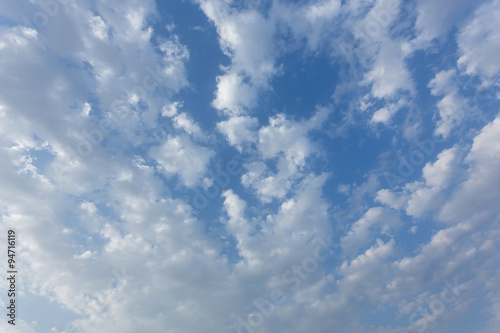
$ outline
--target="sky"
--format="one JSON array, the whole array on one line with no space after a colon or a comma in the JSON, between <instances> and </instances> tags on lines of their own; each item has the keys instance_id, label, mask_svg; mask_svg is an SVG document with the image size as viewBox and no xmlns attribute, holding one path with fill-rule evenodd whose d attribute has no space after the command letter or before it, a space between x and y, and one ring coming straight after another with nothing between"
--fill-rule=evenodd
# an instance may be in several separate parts
<instances>
[{"instance_id":1,"label":"sky","mask_svg":"<svg viewBox=\"0 0 500 333\"><path fill-rule=\"evenodd\" d=\"M9 280L0 281L1 332L70 333L93 332L232 333L345 333L495 333L500 325L500 61L500 0L295 0L157 0L46 0L0 1L0 246L6 254L8 229L16 232L16 325L8 324ZM1 273L7 277L7 258L4 254Z\"/></svg>"}]
</instances>

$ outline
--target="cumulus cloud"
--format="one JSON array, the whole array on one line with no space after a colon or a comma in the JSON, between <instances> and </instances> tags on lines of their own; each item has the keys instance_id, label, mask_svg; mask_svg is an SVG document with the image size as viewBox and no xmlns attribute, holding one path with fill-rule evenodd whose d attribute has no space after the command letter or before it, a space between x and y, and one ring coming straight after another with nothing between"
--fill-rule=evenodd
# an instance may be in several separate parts
<instances>
[{"instance_id":1,"label":"cumulus cloud","mask_svg":"<svg viewBox=\"0 0 500 333\"><path fill-rule=\"evenodd\" d=\"M436 135L440 135L446 138L452 133L450 132L461 125L468 112L472 112L472 110L466 110L467 103L465 98L460 95L457 80L457 75L456 70L452 69L447 71L444 70L436 74L436 75L429 83L429 88L431 88L431 93L435 96L445 96L436 104L439 110L440 118L436 125Z\"/></svg>"},{"instance_id":2,"label":"cumulus cloud","mask_svg":"<svg viewBox=\"0 0 500 333\"><path fill-rule=\"evenodd\" d=\"M234 10L231 3L222 1L216 1L200 0L199 3L201 8L217 29L221 49L231 60L231 65L224 69L224 74L217 76L217 90L212 105L216 108L226 112L239 114L256 105L259 90L267 88L269 81L276 72L275 61L276 51L273 44L275 25L273 21L267 19L258 11L252 8L246 8L240 11Z\"/></svg>"},{"instance_id":3,"label":"cumulus cloud","mask_svg":"<svg viewBox=\"0 0 500 333\"><path fill-rule=\"evenodd\" d=\"M248 163L243 166L248 170L242 177L242 182L245 186L254 188L261 197L261 200L268 202L274 198L283 198L291 188L293 182L303 177L302 171L309 157L319 150L311 141L309 137L311 131L320 129L330 113L330 108L319 108L316 112L310 119L298 122L287 119L284 114L277 114L269 119L269 125L261 127L258 132L258 141L256 144L257 151L264 161L275 161L277 172L272 172L268 167L266 163L262 161L256 161Z\"/></svg>"},{"instance_id":4,"label":"cumulus cloud","mask_svg":"<svg viewBox=\"0 0 500 333\"><path fill-rule=\"evenodd\" d=\"M390 121L394 114L398 112L400 108L401 108L408 102L404 99L402 99L396 103L392 103L380 109L375 112L370 120L371 123L382 123L386 125L389 124Z\"/></svg>"},{"instance_id":5,"label":"cumulus cloud","mask_svg":"<svg viewBox=\"0 0 500 333\"><path fill-rule=\"evenodd\" d=\"M237 149L241 152L242 148L245 143L251 143L256 141L256 131L258 124L258 119L246 116L234 116L236 117L231 117L227 120L219 122L217 125L218 130L225 135L228 142Z\"/></svg>"},{"instance_id":6,"label":"cumulus cloud","mask_svg":"<svg viewBox=\"0 0 500 333\"><path fill-rule=\"evenodd\" d=\"M405 61L397 44L389 44L382 47L376 58L372 69L365 75L365 79L363 83L372 85L372 95L377 98L393 97L395 93L403 89L409 91L413 90L412 80L405 64Z\"/></svg>"},{"instance_id":7,"label":"cumulus cloud","mask_svg":"<svg viewBox=\"0 0 500 333\"><path fill-rule=\"evenodd\" d=\"M297 42L305 41L307 48L311 51L315 51L319 48L324 46L323 41L328 38L328 34L334 33L333 29L334 25L334 19L340 15L341 11L340 1L336 0L324 0L311 3L307 3L296 5L286 4L280 1L273 2L272 13L272 17L276 20L278 24L291 31L292 35Z\"/></svg>"},{"instance_id":8,"label":"cumulus cloud","mask_svg":"<svg viewBox=\"0 0 500 333\"><path fill-rule=\"evenodd\" d=\"M403 187L401 191L392 191L388 189L382 189L377 192L376 200L394 209L400 209L404 207L408 215L416 217L420 217L426 213L438 209L443 203L442 192L450 185L452 178L460 175L459 162L459 153L458 148L455 147L441 151L434 163L428 162L422 170L423 180L408 183Z\"/></svg>"},{"instance_id":9,"label":"cumulus cloud","mask_svg":"<svg viewBox=\"0 0 500 333\"><path fill-rule=\"evenodd\" d=\"M149 155L158 162L160 169L168 175L178 174L185 186L192 186L198 183L200 179L204 176L207 170L207 166L214 154L214 152L204 147L195 144L186 136L181 136L177 137L169 137L164 143L159 146L151 148Z\"/></svg>"},{"instance_id":10,"label":"cumulus cloud","mask_svg":"<svg viewBox=\"0 0 500 333\"><path fill-rule=\"evenodd\" d=\"M15 228L19 236L20 300L48 311L21 311L16 332L138 332L229 332L246 331L329 332L415 332L424 327L435 332L466 316L472 301L490 317L470 322L494 333L499 316L498 278L491 274L500 264L498 251L500 123L496 101L480 103L482 117L474 120L463 106L468 98L457 80L468 75L475 87L493 86L499 69L495 64L497 0L476 3L324 0L294 3L203 0L185 5L195 12L198 5L207 17L192 15L198 29L164 19L154 1L34 2L19 7L5 1L0 41L0 153L0 229ZM288 62L317 62L340 75L314 84L332 83L335 91L317 92L314 87L297 86L312 95L307 108L295 107L290 113L269 114L269 108L282 102L273 96L288 85L274 80ZM405 154L410 144L399 129L409 123L423 130L436 126L435 134L449 140L434 142L427 161L414 166L415 172L393 188L383 188L378 176L380 169L399 162L388 158ZM201 60L192 34L203 34L210 55L220 48L227 58L219 73L210 72L213 95L184 90L201 73L188 73L188 62ZM457 37L458 69L441 70L442 63L429 65L429 59L457 59L441 41ZM57 4L57 12L43 25L31 19L48 3ZM337 38L343 31L352 52L348 59L338 57ZM278 289L285 299L268 317L263 309ZM434 306L444 291L455 297L440 314ZM243 175L229 175L225 158L241 163ZM204 196L209 203L203 212L192 208L193 196ZM435 125L426 110L434 95L439 112ZM378 122L387 126L375 136L372 130ZM0 322L2 332L14 331L4 320ZM290 92L283 100L293 105L295 96ZM0 290L5 295L7 280L1 281ZM305 70L296 77L313 75ZM415 130L414 137L426 134Z\"/></svg>"},{"instance_id":11,"label":"cumulus cloud","mask_svg":"<svg viewBox=\"0 0 500 333\"><path fill-rule=\"evenodd\" d=\"M418 33L418 39L425 41L430 41L434 39L440 39L446 36L454 26L457 26L467 15L477 4L466 0L452 1L442 1L438 2L430 0L418 1L417 8L418 15L415 26Z\"/></svg>"},{"instance_id":12,"label":"cumulus cloud","mask_svg":"<svg viewBox=\"0 0 500 333\"><path fill-rule=\"evenodd\" d=\"M498 141L498 137L500 132L500 118L498 117L493 121L485 126L482 130L475 138L471 149L464 160L470 165L467 171L468 176L467 180L463 182L460 188L454 195L452 199L443 207L440 213L440 219L450 222L459 218L472 217L477 214L484 216L483 221L487 221L488 217L494 220L498 213L494 200L498 191L498 187L499 177L497 172L495 171L499 164L500 148Z\"/></svg>"},{"instance_id":13,"label":"cumulus cloud","mask_svg":"<svg viewBox=\"0 0 500 333\"><path fill-rule=\"evenodd\" d=\"M494 55L500 53L500 33L497 22L497 18L500 12L500 1L488 1L474 11L474 15L472 20L460 30L457 40L461 56L458 60L458 64L464 67L468 75L480 75L488 79L495 77L500 73L500 66Z\"/></svg>"},{"instance_id":14,"label":"cumulus cloud","mask_svg":"<svg viewBox=\"0 0 500 333\"><path fill-rule=\"evenodd\" d=\"M231 114L238 114L242 113L246 110L256 106L257 100L257 92L256 88L247 83L244 82L244 78L240 75L235 73L231 73L217 77L217 90L215 94L216 96L213 102L214 107L220 110L225 110Z\"/></svg>"},{"instance_id":15,"label":"cumulus cloud","mask_svg":"<svg viewBox=\"0 0 500 333\"><path fill-rule=\"evenodd\" d=\"M386 234L396 228L401 224L397 216L396 216L386 209L379 207L375 207L368 210L363 217L354 223L351 227L350 231L342 238L341 242L343 250L350 256L357 254L358 250L366 245L366 243L371 241L371 228L378 228L382 234Z\"/></svg>"}]
</instances>

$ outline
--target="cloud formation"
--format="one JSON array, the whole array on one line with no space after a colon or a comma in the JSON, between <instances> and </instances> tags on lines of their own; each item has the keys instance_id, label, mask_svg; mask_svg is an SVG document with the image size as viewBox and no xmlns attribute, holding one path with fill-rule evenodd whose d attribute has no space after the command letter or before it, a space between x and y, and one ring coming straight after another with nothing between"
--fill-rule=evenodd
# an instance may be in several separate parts
<instances>
[{"instance_id":1,"label":"cloud formation","mask_svg":"<svg viewBox=\"0 0 500 333\"><path fill-rule=\"evenodd\" d=\"M397 0L350 1L326 0L291 3L279 0L247 2L216 0L170 3L131 0L86 2L47 0L15 4L4 1L0 33L0 227L3 236L12 227L19 236L17 252L20 275L16 326L0 320L1 332L291 332L495 332L500 317L498 236L500 184L499 54L498 0L405 2ZM8 281L0 282L0 305L6 310ZM195 71L203 66L215 66L209 72ZM196 201L202 194L205 200L202 208Z\"/></svg>"}]
</instances>

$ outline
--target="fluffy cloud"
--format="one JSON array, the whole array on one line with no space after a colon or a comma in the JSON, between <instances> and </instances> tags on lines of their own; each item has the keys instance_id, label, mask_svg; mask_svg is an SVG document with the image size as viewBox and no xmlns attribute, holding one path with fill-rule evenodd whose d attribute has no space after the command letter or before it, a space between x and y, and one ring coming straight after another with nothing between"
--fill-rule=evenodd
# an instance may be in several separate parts
<instances>
[{"instance_id":1,"label":"fluffy cloud","mask_svg":"<svg viewBox=\"0 0 500 333\"><path fill-rule=\"evenodd\" d=\"M396 103L393 103L386 106L376 111L373 115L370 121L372 123L382 123L386 125L389 123L394 114L398 112L400 108L401 108L408 102L404 99L402 99Z\"/></svg>"},{"instance_id":2,"label":"fluffy cloud","mask_svg":"<svg viewBox=\"0 0 500 333\"><path fill-rule=\"evenodd\" d=\"M457 161L457 149L452 148L441 152L438 156L438 160L433 164L428 163L423 169L423 173L424 183L415 183L407 186L408 191L411 193L408 201L406 210L408 214L417 217L419 217L429 210L436 209L442 201L439 193L448 187L452 178L458 174L456 169Z\"/></svg>"},{"instance_id":3,"label":"fluffy cloud","mask_svg":"<svg viewBox=\"0 0 500 333\"><path fill-rule=\"evenodd\" d=\"M500 264L498 251L500 123L495 102L481 104L483 118L472 120L461 106L466 99L456 79L465 76L453 69L439 72L428 85L414 70L426 70L428 63L416 65L412 53L433 39L436 44L456 26L460 68L479 86L491 86L499 70L494 63L495 29L492 23L499 1L489 1L472 12L473 3L376 1L251 2L246 4L222 0L197 1L209 21L182 31L172 21L164 31L154 1L81 2L34 2L22 7L5 2L6 23L0 29L0 101L0 229L14 226L19 235L20 304L32 304L47 311L21 311L16 332L114 332L220 332L246 331L329 332L333 326L340 332L396 332L437 331L464 317L472 300L486 314L466 327L485 322L484 332L495 332L499 316L498 278L492 274ZM290 55L297 61L320 60L340 73L336 90L318 98L312 85L310 108L298 110L299 115L267 113L276 100L261 92L274 92L274 79ZM394 188L382 188L377 176L390 154L403 155L410 144L401 134L405 123L432 129L426 109L430 95L440 98L436 134L449 140L435 144L428 163L415 166L415 173ZM194 58L189 38L210 23L229 64L211 78L216 85L212 103L221 119L201 114L211 103L197 94L183 91L189 84L186 62ZM245 174L223 186L210 181L211 167L221 167L215 157L231 155L242 163ZM341 29L353 37L351 59L338 58L334 47ZM211 202L204 212L194 210L186 195L203 192ZM286 302L272 308L272 315L261 309L279 288ZM185 111L182 103L200 97L203 108ZM442 312L432 306L443 297L455 295ZM38 10L49 18L45 24L28 22ZM57 5L57 13L50 15L42 8L49 3ZM373 135L376 123L395 125ZM425 55L420 60L448 54L437 47L438 56ZM14 331L2 320L0 331ZM9 287L4 279L0 284L2 294ZM416 24L408 12L417 8ZM408 115L395 113L409 105ZM296 96L283 95L291 104ZM450 135L459 127L461 136Z\"/></svg>"},{"instance_id":4,"label":"fluffy cloud","mask_svg":"<svg viewBox=\"0 0 500 333\"><path fill-rule=\"evenodd\" d=\"M401 191L393 191L386 189L378 190L376 200L394 209L400 209L404 207L408 215L416 217L420 217L426 213L438 209L443 203L443 198L441 194L450 184L452 179L460 174L458 167L459 157L458 149L454 147L441 152L434 163L427 163L422 170L423 176L423 180L406 184Z\"/></svg>"},{"instance_id":5,"label":"fluffy cloud","mask_svg":"<svg viewBox=\"0 0 500 333\"><path fill-rule=\"evenodd\" d=\"M274 1L271 15L277 22L281 26L285 29L290 30L295 40L300 41L305 40L307 47L310 51L315 51L319 48L324 47L323 41L329 38L329 34L334 33L334 19L340 15L341 11L340 1L336 0L325 0L312 3L308 3L297 5L286 4L280 1Z\"/></svg>"},{"instance_id":6,"label":"fluffy cloud","mask_svg":"<svg viewBox=\"0 0 500 333\"><path fill-rule=\"evenodd\" d=\"M471 75L481 75L489 80L495 77L500 73L500 66L495 56L500 52L500 33L497 22L497 18L500 12L500 1L489 1L474 11L474 17L468 24L463 27L459 33L457 40L461 56L458 60L458 64L464 67L467 73Z\"/></svg>"},{"instance_id":7,"label":"fluffy cloud","mask_svg":"<svg viewBox=\"0 0 500 333\"><path fill-rule=\"evenodd\" d=\"M245 73L250 79L253 85L260 86L266 86L269 78L275 73L274 62L274 49L272 44L274 33L274 25L272 21L268 20L258 11L250 8L238 11L233 9L229 2L221 1L208 1L202 0L199 4L207 16L216 25L219 36L221 48L225 54L231 57L232 63L231 71L234 74L241 72Z\"/></svg>"},{"instance_id":8,"label":"fluffy cloud","mask_svg":"<svg viewBox=\"0 0 500 333\"><path fill-rule=\"evenodd\" d=\"M273 41L275 25L271 20L267 20L261 13L254 9L250 8L239 11L235 10L230 2L199 0L200 7L217 28L221 50L231 59L231 65L224 69L225 73L217 77L217 90L212 105L216 108L231 113L241 113L255 106L259 89L266 88L270 79L276 72L274 56L276 52L273 46Z\"/></svg>"},{"instance_id":9,"label":"fluffy cloud","mask_svg":"<svg viewBox=\"0 0 500 333\"><path fill-rule=\"evenodd\" d=\"M207 169L207 166L214 154L214 152L204 147L199 146L195 144L186 136L170 137L160 146L151 148L149 155L158 162L160 169L168 175L175 174L179 175L185 186L194 186L204 175Z\"/></svg>"},{"instance_id":10,"label":"fluffy cloud","mask_svg":"<svg viewBox=\"0 0 500 333\"><path fill-rule=\"evenodd\" d=\"M469 166L467 179L449 202L443 208L440 213L440 220L451 222L458 219L472 218L477 214L484 222L497 217L499 212L494 200L499 190L498 184L500 179L496 170L500 161L500 147L498 139L500 132L500 119L498 116L495 120L483 128L480 134L475 137L472 147L465 159Z\"/></svg>"},{"instance_id":11,"label":"fluffy cloud","mask_svg":"<svg viewBox=\"0 0 500 333\"><path fill-rule=\"evenodd\" d=\"M410 91L412 90L412 80L405 64L405 61L397 44L388 44L383 46L377 56L372 69L366 74L363 83L372 85L372 95L377 98L393 97L395 93L402 89Z\"/></svg>"},{"instance_id":12,"label":"fluffy cloud","mask_svg":"<svg viewBox=\"0 0 500 333\"><path fill-rule=\"evenodd\" d=\"M357 254L358 250L366 245L366 242L371 241L371 228L378 228L382 234L386 234L392 230L397 228L397 226L401 224L397 216L396 216L386 209L380 207L376 207L368 210L363 217L354 223L351 227L350 231L343 237L341 242L343 250L350 256Z\"/></svg>"},{"instance_id":13,"label":"fluffy cloud","mask_svg":"<svg viewBox=\"0 0 500 333\"><path fill-rule=\"evenodd\" d=\"M242 151L243 144L256 141L256 129L258 125L258 119L245 116L236 116L228 119L228 120L219 122L217 125L218 130L225 135L229 143L240 151Z\"/></svg>"},{"instance_id":14,"label":"fluffy cloud","mask_svg":"<svg viewBox=\"0 0 500 333\"><path fill-rule=\"evenodd\" d=\"M244 78L240 75L235 73L231 73L217 77L217 90L215 94L216 96L213 102L214 107L220 110L224 110L231 114L237 114L244 113L246 110L256 106L257 96L257 92L256 88L247 83L244 82Z\"/></svg>"},{"instance_id":15,"label":"fluffy cloud","mask_svg":"<svg viewBox=\"0 0 500 333\"><path fill-rule=\"evenodd\" d=\"M478 4L466 0L452 1L442 1L438 2L430 0L418 1L417 10L418 14L415 26L418 34L418 39L425 41L430 41L434 39L442 39L455 26L457 26L457 22L461 22L471 10L471 9Z\"/></svg>"},{"instance_id":16,"label":"fluffy cloud","mask_svg":"<svg viewBox=\"0 0 500 333\"><path fill-rule=\"evenodd\" d=\"M269 119L269 125L261 127L258 132L258 140L256 147L258 154L262 157L264 161L269 160L276 163L277 172L272 172L264 162L260 161L255 161L244 165L248 172L242 176L242 182L245 186L254 188L260 196L261 200L268 202L274 198L283 198L291 188L292 184L303 176L302 172L309 157L318 151L316 146L312 144L308 136L311 131L320 129L330 113L329 108L319 108L315 114L309 119L304 121L299 122L288 120L284 114L277 114Z\"/></svg>"},{"instance_id":17,"label":"fluffy cloud","mask_svg":"<svg viewBox=\"0 0 500 333\"><path fill-rule=\"evenodd\" d=\"M457 82L456 71L452 69L452 70L438 72L429 84L429 88L431 88L431 93L435 96L444 96L437 104L439 110L440 118L437 123L436 129L435 133L444 137L448 137L452 131L461 125L468 112L472 112L472 110L466 110L467 103L466 99L459 94L459 90Z\"/></svg>"}]
</instances>

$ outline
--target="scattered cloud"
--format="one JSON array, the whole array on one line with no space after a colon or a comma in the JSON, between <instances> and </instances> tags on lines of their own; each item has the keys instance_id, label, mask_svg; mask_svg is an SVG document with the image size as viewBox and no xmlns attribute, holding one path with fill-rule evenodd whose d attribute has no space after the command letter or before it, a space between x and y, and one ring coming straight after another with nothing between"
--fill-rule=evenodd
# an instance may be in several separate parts
<instances>
[{"instance_id":1,"label":"scattered cloud","mask_svg":"<svg viewBox=\"0 0 500 333\"><path fill-rule=\"evenodd\" d=\"M80 2L53 0L16 5L4 2L0 34L0 231L15 229L19 276L16 299L19 309L15 329L4 319L0 323L1 332L277 332L397 332L496 332L499 319L499 254L500 124L498 96L498 0L405 2L397 0L255 1L201 0L179 4L137 0ZM7 309L9 280L0 281L0 305ZM380 175L392 172L394 183L384 184ZM206 200L202 211L196 203L199 198Z\"/></svg>"}]
</instances>

